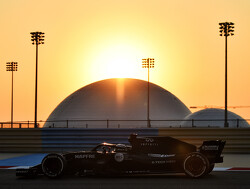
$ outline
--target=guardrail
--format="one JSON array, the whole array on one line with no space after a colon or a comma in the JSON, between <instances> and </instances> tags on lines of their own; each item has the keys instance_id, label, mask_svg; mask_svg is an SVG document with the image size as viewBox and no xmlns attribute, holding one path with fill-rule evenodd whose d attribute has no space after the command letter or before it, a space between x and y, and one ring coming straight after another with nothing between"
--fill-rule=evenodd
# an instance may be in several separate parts
<instances>
[{"instance_id":1,"label":"guardrail","mask_svg":"<svg viewBox=\"0 0 250 189\"><path fill-rule=\"evenodd\" d=\"M41 129L26 129L28 128L19 129L11 128L13 129L3 128L5 129L0 129L0 152L42 152L42 146Z\"/></svg>"},{"instance_id":2,"label":"guardrail","mask_svg":"<svg viewBox=\"0 0 250 189\"><path fill-rule=\"evenodd\" d=\"M195 145L200 146L204 140L226 140L226 145L223 153L250 153L250 128L163 128L159 129L155 128L148 128L126 129L121 128L111 129L94 129L52 128L47 128L45 129L0 129L0 152L55 152L87 150L102 142L117 143L123 143L128 144L128 136L132 133L137 133L141 136L171 136Z\"/></svg>"},{"instance_id":3,"label":"guardrail","mask_svg":"<svg viewBox=\"0 0 250 189\"><path fill-rule=\"evenodd\" d=\"M67 120L45 121L38 121L38 128L42 128L46 122L46 127L51 128L147 128L147 120L112 120L106 119L108 120ZM205 119L179 120L150 120L151 126L152 128L175 127L217 127L220 125L224 125L224 119ZM19 122L15 122L12 124L9 122L0 122L0 128L34 128L34 121L23 121ZM228 119L229 126L238 127L246 126L245 122L250 122L250 119Z\"/></svg>"}]
</instances>

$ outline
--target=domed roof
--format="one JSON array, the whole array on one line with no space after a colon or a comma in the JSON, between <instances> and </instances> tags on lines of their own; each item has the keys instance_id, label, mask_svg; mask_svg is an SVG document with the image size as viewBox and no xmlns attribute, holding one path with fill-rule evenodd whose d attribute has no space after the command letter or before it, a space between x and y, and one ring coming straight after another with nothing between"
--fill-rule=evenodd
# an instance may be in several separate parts
<instances>
[{"instance_id":1,"label":"domed roof","mask_svg":"<svg viewBox=\"0 0 250 189\"><path fill-rule=\"evenodd\" d=\"M224 127L224 109L209 108L207 109L201 110L196 112L189 115L184 119L186 120L182 122L181 125L185 127L189 127L193 126L200 127ZM230 111L228 111L228 120L229 126L230 128L243 127L249 127L249 125L246 120L245 120L240 116Z\"/></svg>"},{"instance_id":2,"label":"domed roof","mask_svg":"<svg viewBox=\"0 0 250 189\"><path fill-rule=\"evenodd\" d=\"M138 127L147 125L147 82L142 80L134 79L129 79L109 79L96 82L79 89L69 96L59 104L51 114L43 127L55 126L54 127L92 127L106 127L107 121L109 119L109 126L116 125L116 126ZM154 84L150 83L150 120L164 120L175 119L179 120L183 119L192 112L175 96L166 90ZM151 121L152 126L168 125L161 121ZM128 121L126 120L139 120L137 121ZM124 120L122 121L112 121L114 120ZM98 121L92 121L94 120L100 120Z\"/></svg>"}]
</instances>

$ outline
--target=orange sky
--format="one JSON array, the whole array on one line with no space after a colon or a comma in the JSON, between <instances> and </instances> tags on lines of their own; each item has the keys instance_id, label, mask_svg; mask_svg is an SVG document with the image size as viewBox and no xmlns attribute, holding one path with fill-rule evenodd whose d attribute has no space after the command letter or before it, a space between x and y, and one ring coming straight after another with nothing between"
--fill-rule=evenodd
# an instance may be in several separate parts
<instances>
[{"instance_id":1,"label":"orange sky","mask_svg":"<svg viewBox=\"0 0 250 189\"><path fill-rule=\"evenodd\" d=\"M249 51L250 37L250 0L211 0L207 1L193 0L77 0L46 0L42 1L32 0L0 0L0 23L1 27L0 44L0 121L10 121L11 83L11 73L6 71L6 62L15 61L19 63L18 72L14 72L14 121L27 120L34 120L35 49L30 40L30 32L39 31L45 32L45 44L39 47L39 69L38 108L38 120L46 120L53 109L67 96L81 87L96 81L113 77L129 77L147 80L147 71L141 67L141 59L150 57L155 58L155 68L151 70L150 80L173 93L188 106L199 105L224 105L224 78L225 38L219 36L219 22L229 21L235 23L235 36L228 38L228 86L228 106L250 105L250 87L249 83L250 67L250 55ZM250 119L250 108L231 109L246 119Z\"/></svg>"}]
</instances>

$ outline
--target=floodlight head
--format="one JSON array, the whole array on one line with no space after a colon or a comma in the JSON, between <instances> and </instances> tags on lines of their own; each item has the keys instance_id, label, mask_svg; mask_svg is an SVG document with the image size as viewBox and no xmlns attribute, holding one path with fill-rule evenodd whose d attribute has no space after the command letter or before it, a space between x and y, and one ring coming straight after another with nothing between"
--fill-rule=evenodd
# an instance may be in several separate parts
<instances>
[{"instance_id":1,"label":"floodlight head","mask_svg":"<svg viewBox=\"0 0 250 189\"><path fill-rule=\"evenodd\" d=\"M154 58L148 58L146 59L142 59L142 68L154 68Z\"/></svg>"},{"instance_id":2,"label":"floodlight head","mask_svg":"<svg viewBox=\"0 0 250 189\"><path fill-rule=\"evenodd\" d=\"M233 31L234 27L234 23L230 22L225 22L223 23L219 23L220 27L219 26L220 31L219 32L221 33L220 36L224 36L226 37L231 35L231 36L235 34L233 34L234 30Z\"/></svg>"},{"instance_id":3,"label":"floodlight head","mask_svg":"<svg viewBox=\"0 0 250 189\"><path fill-rule=\"evenodd\" d=\"M31 41L33 41L32 45L33 44L34 46L34 44L38 45L41 44L45 44L40 42L40 41L44 41L43 37L44 39L44 33L42 32L37 32L39 31L35 32L30 32L31 36Z\"/></svg>"},{"instance_id":4,"label":"floodlight head","mask_svg":"<svg viewBox=\"0 0 250 189\"><path fill-rule=\"evenodd\" d=\"M18 68L17 70L18 66L18 63L16 62L7 62L6 65L6 71L18 71Z\"/></svg>"}]
</instances>

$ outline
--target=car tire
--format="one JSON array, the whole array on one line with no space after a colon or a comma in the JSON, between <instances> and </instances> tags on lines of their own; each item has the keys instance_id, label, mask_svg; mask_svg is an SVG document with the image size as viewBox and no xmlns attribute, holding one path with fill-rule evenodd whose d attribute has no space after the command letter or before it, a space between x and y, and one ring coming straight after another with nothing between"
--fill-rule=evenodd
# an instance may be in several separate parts
<instances>
[{"instance_id":1,"label":"car tire","mask_svg":"<svg viewBox=\"0 0 250 189\"><path fill-rule=\"evenodd\" d=\"M63 156L59 154L49 154L43 158L41 165L42 167L43 174L50 178L57 178L62 176L65 170L66 166L66 162Z\"/></svg>"},{"instance_id":2,"label":"car tire","mask_svg":"<svg viewBox=\"0 0 250 189\"><path fill-rule=\"evenodd\" d=\"M183 164L183 168L186 175L193 178L199 178L207 174L209 169L209 162L207 158L202 154L198 152L194 152L189 154L185 157Z\"/></svg>"},{"instance_id":3,"label":"car tire","mask_svg":"<svg viewBox=\"0 0 250 189\"><path fill-rule=\"evenodd\" d=\"M213 171L215 164L213 163L211 164L210 164L208 169L207 174L211 173Z\"/></svg>"}]
</instances>

